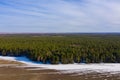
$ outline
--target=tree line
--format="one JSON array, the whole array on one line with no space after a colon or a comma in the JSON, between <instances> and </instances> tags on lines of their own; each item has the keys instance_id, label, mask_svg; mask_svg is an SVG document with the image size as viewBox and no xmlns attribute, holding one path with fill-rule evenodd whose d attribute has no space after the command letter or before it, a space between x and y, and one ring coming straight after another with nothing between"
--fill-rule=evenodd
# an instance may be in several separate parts
<instances>
[{"instance_id":1,"label":"tree line","mask_svg":"<svg viewBox=\"0 0 120 80\"><path fill-rule=\"evenodd\" d=\"M19 36L14 36L10 35L12 36L0 36L0 55L5 56L25 56L31 60L34 61L41 62L47 64L47 63L56 64L63 63L61 64L76 63L102 63L100 62L109 63L119 63L120 61L120 37L118 34L117 36L113 35L60 35L42 36L36 35L38 36L33 35L28 37L23 35Z\"/></svg>"}]
</instances>

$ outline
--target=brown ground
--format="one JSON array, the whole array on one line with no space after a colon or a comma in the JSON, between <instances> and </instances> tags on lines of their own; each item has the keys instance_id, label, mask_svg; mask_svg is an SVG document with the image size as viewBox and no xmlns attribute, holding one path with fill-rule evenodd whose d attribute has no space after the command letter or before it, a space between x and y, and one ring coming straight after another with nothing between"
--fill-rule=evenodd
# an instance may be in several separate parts
<instances>
[{"instance_id":1,"label":"brown ground","mask_svg":"<svg viewBox=\"0 0 120 80\"><path fill-rule=\"evenodd\" d=\"M103 76L103 74L93 73L81 75L69 74L62 74L58 71L54 70L27 70L32 68L17 68L13 66L3 66L5 67L0 67L0 80L120 80L120 76L119 74L107 75L104 74ZM3 64L22 64L17 62L2 61L4 62L0 61L0 65Z\"/></svg>"},{"instance_id":2,"label":"brown ground","mask_svg":"<svg viewBox=\"0 0 120 80\"><path fill-rule=\"evenodd\" d=\"M13 64L22 65L23 63L18 62L14 61L2 60L0 60L0 64Z\"/></svg>"}]
</instances>

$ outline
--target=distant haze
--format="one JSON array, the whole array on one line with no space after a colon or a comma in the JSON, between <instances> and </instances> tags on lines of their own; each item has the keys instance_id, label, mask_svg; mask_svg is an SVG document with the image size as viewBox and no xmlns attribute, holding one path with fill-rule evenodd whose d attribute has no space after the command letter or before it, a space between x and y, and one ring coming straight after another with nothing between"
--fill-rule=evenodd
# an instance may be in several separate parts
<instances>
[{"instance_id":1,"label":"distant haze","mask_svg":"<svg viewBox=\"0 0 120 80\"><path fill-rule=\"evenodd\" d=\"M120 32L120 0L0 0L0 33L43 33L53 33L72 32Z\"/></svg>"}]
</instances>

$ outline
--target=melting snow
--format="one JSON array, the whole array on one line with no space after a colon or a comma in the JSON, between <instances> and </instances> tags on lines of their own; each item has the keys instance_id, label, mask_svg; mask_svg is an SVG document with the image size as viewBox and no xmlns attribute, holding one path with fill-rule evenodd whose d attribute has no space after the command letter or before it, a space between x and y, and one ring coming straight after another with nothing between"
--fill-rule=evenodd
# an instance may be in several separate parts
<instances>
[{"instance_id":1,"label":"melting snow","mask_svg":"<svg viewBox=\"0 0 120 80\"><path fill-rule=\"evenodd\" d=\"M12 57L4 56L0 56L0 60L6 60L15 61L23 63L27 65L26 67L38 67L34 69L37 69L35 70L42 68L49 69L53 69L62 71L64 73L75 73L84 72L89 73L87 72L92 72L107 73L105 72L110 73L114 73L112 74L116 73L120 73L120 64L118 63L105 63L91 64L80 64L82 63L78 64L60 64L56 65L46 64L39 63L31 61L25 57Z\"/></svg>"}]
</instances>

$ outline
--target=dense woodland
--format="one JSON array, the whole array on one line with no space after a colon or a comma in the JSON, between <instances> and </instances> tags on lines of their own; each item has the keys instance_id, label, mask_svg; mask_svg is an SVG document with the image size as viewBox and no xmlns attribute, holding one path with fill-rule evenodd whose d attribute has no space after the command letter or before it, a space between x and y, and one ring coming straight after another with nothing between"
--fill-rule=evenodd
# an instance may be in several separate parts
<instances>
[{"instance_id":1,"label":"dense woodland","mask_svg":"<svg viewBox=\"0 0 120 80\"><path fill-rule=\"evenodd\" d=\"M11 35L0 35L0 55L5 56L25 56L29 58L30 60L40 62L47 64L47 63L56 64L63 63L61 64L76 63L102 63L100 62L109 63L120 63L120 34L42 34L44 35L35 34L31 35L31 34L16 34Z\"/></svg>"}]
</instances>

